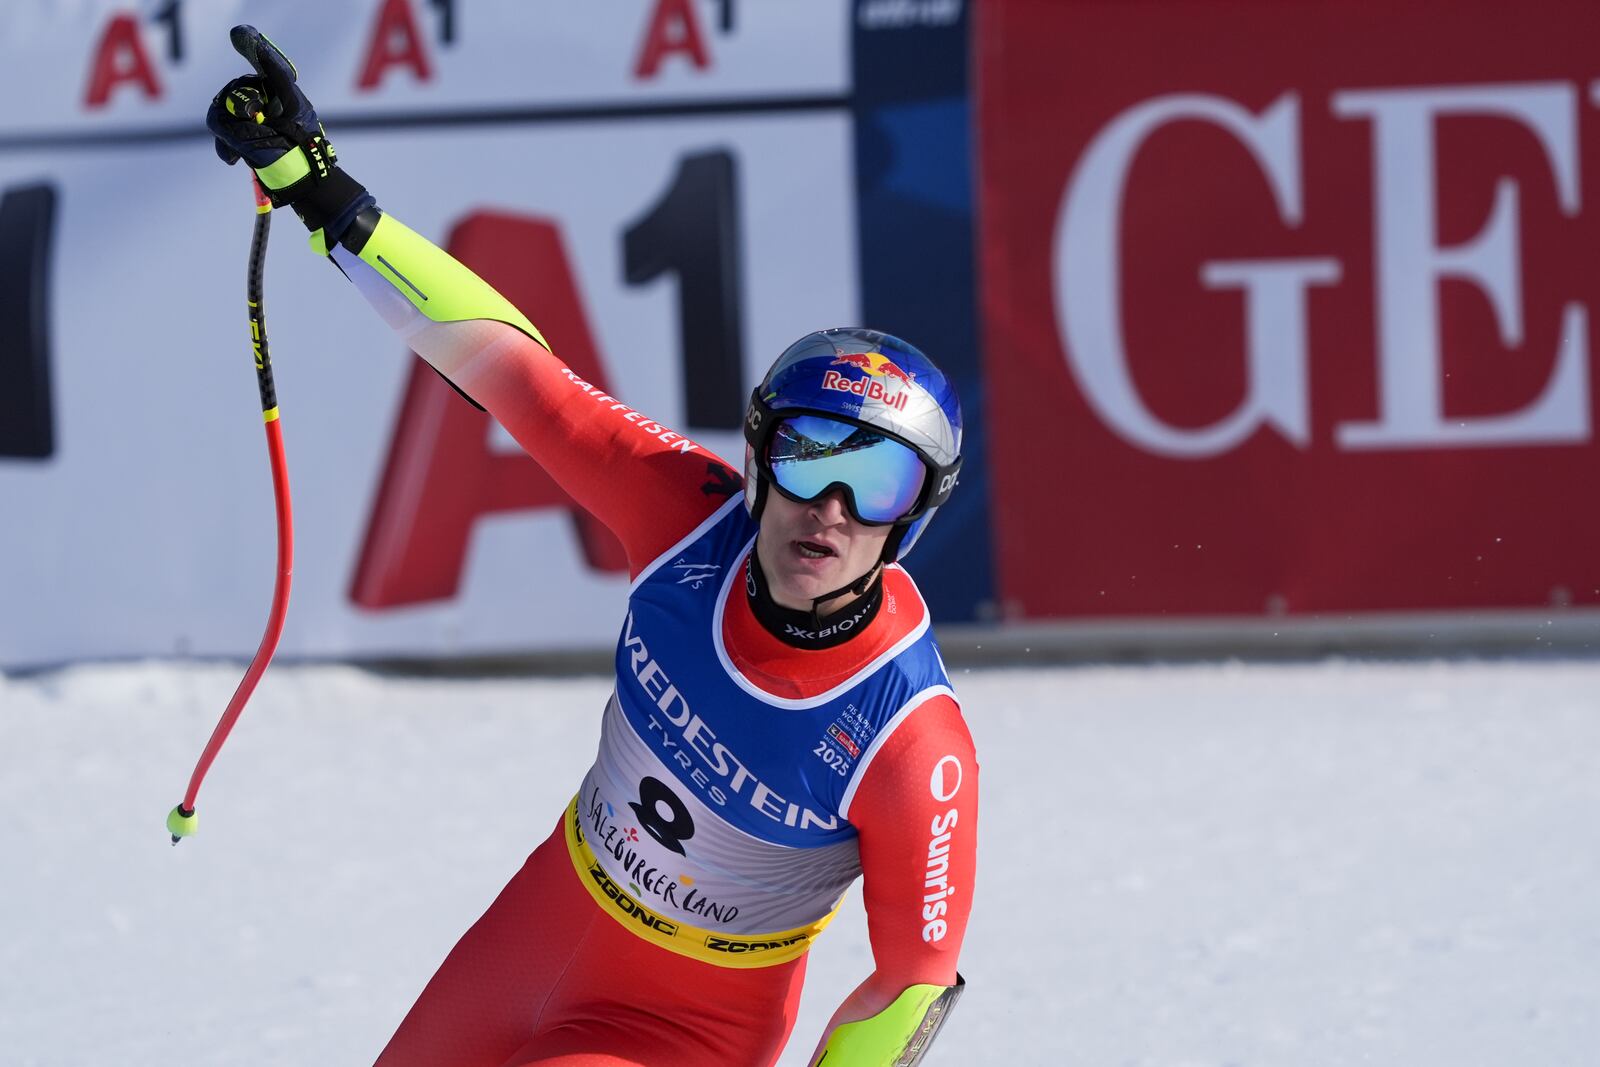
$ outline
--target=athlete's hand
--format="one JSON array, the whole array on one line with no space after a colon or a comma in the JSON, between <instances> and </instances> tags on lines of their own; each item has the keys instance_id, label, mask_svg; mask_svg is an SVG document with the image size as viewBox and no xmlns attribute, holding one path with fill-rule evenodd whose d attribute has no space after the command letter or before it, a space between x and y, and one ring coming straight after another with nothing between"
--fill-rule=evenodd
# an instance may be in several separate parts
<instances>
[{"instance_id":1,"label":"athlete's hand","mask_svg":"<svg viewBox=\"0 0 1600 1067\"><path fill-rule=\"evenodd\" d=\"M252 168L274 206L291 205L315 236L324 229L324 252L362 208L374 203L365 188L343 172L314 107L298 84L296 67L276 44L252 26L239 25L230 31L231 45L250 62L256 73L231 80L213 99L206 118L219 157L230 166L242 158Z\"/></svg>"},{"instance_id":2,"label":"athlete's hand","mask_svg":"<svg viewBox=\"0 0 1600 1067\"><path fill-rule=\"evenodd\" d=\"M297 85L297 72L291 61L274 43L250 25L235 26L229 35L234 48L249 61L257 73L231 80L213 100L206 121L214 136L218 156L230 166L242 158L254 169L275 205L292 202L296 189L320 176L325 179L337 158L311 102Z\"/></svg>"}]
</instances>

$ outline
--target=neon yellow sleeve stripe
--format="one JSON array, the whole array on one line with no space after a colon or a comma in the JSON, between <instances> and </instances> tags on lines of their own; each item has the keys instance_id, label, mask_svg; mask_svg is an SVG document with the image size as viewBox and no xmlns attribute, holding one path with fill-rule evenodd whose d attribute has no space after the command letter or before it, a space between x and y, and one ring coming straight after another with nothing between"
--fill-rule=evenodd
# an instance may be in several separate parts
<instances>
[{"instance_id":1,"label":"neon yellow sleeve stripe","mask_svg":"<svg viewBox=\"0 0 1600 1067\"><path fill-rule=\"evenodd\" d=\"M483 319L503 322L518 329L548 348L543 336L513 304L456 259L391 216L382 215L358 257L372 267L431 321L447 322Z\"/></svg>"},{"instance_id":2,"label":"neon yellow sleeve stripe","mask_svg":"<svg viewBox=\"0 0 1600 1067\"><path fill-rule=\"evenodd\" d=\"M255 172L265 187L276 190L292 185L310 173L310 164L302 150L295 148L287 152L272 164Z\"/></svg>"},{"instance_id":3,"label":"neon yellow sleeve stripe","mask_svg":"<svg viewBox=\"0 0 1600 1067\"><path fill-rule=\"evenodd\" d=\"M840 1025L830 1036L819 1064L831 1067L894 1067L907 1053L934 1004L950 987L921 984L908 987L891 1005L872 1017Z\"/></svg>"}]
</instances>

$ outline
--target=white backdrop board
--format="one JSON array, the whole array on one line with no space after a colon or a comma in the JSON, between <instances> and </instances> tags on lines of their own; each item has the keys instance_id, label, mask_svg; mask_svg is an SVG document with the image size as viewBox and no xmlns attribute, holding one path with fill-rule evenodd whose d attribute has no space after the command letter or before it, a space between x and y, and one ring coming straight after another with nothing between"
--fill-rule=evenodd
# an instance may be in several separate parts
<instances>
[{"instance_id":1,"label":"white backdrop board","mask_svg":"<svg viewBox=\"0 0 1600 1067\"><path fill-rule=\"evenodd\" d=\"M220 165L201 124L212 92L246 66L226 43L230 24L254 22L292 55L349 172L370 186L384 208L442 245L461 220L485 211L554 228L609 385L625 400L727 457L743 456L734 415L690 423L679 276L671 266L630 283L626 233L669 204L685 158L712 154L725 166L738 307L734 350L747 388L778 350L808 330L858 318L857 247L849 90L848 5L796 0L755 3L353 3L123 4L11 6L0 18L0 62L9 96L24 92L33 106L9 111L0 133L0 187L13 235L0 263L38 311L33 330L13 324L0 359L0 387L45 399L30 410L45 429L11 420L12 450L0 460L0 667L104 656L248 654L257 640L271 590L273 549L272 499L242 300L252 207L244 170ZM511 512L479 520L454 596L375 611L351 603L351 583L413 360L337 272L308 252L299 222L285 212L276 216L265 301L296 510L296 583L282 649L287 656L460 653L604 646L613 639L626 579L587 567L572 520L560 509Z\"/></svg>"}]
</instances>

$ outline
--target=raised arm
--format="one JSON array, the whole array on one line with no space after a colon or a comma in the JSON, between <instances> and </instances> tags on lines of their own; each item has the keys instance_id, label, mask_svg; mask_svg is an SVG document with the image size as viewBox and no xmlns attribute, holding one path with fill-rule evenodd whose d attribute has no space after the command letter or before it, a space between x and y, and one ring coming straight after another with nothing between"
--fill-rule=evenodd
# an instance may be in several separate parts
<instances>
[{"instance_id":1,"label":"raised arm","mask_svg":"<svg viewBox=\"0 0 1600 1067\"><path fill-rule=\"evenodd\" d=\"M401 337L463 393L494 416L576 501L619 536L634 574L692 529L739 488L738 478L720 458L574 375L549 350L542 336L522 312L453 257L377 208L373 196L341 168L314 109L297 84L297 71L278 47L252 27L238 26L232 32L234 47L254 65L257 74L233 80L214 100L206 118L221 158L230 163L245 159L275 205L291 206L311 232L312 249L330 257Z\"/></svg>"},{"instance_id":2,"label":"raised arm","mask_svg":"<svg viewBox=\"0 0 1600 1067\"><path fill-rule=\"evenodd\" d=\"M822 1037L810 1063L824 1067L892 1067L915 1043L928 1043L959 994L958 957L972 903L977 857L978 767L970 734L954 699L937 695L912 713L870 760L845 815L858 830L865 881L864 896L875 969L839 1006Z\"/></svg>"},{"instance_id":3,"label":"raised arm","mask_svg":"<svg viewBox=\"0 0 1600 1067\"><path fill-rule=\"evenodd\" d=\"M390 216L367 207L331 251L332 258L407 345L504 426L521 445L580 504L620 537L634 574L687 533L739 488L738 478L719 457L575 375L547 349L540 334L517 309L458 261Z\"/></svg>"}]
</instances>

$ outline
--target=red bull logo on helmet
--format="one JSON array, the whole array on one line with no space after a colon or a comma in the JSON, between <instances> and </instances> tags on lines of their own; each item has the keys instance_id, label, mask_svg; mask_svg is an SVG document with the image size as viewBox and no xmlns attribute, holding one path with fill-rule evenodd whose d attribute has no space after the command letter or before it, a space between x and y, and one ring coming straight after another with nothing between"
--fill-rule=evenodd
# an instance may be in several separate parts
<instances>
[{"instance_id":1,"label":"red bull logo on helmet","mask_svg":"<svg viewBox=\"0 0 1600 1067\"><path fill-rule=\"evenodd\" d=\"M857 368L872 376L891 379L905 385L913 384L915 374L904 370L880 352L861 352L859 353L841 353L836 355L832 365L845 365Z\"/></svg>"},{"instance_id":2,"label":"red bull logo on helmet","mask_svg":"<svg viewBox=\"0 0 1600 1067\"><path fill-rule=\"evenodd\" d=\"M862 371L870 377L853 378L831 369L824 373L822 388L851 393L867 399L877 400L897 410L904 410L909 396L905 388L913 384L916 375L906 371L880 352L839 353L833 361L834 365L845 365Z\"/></svg>"}]
</instances>

